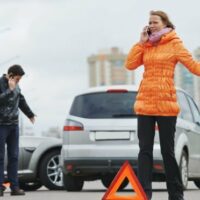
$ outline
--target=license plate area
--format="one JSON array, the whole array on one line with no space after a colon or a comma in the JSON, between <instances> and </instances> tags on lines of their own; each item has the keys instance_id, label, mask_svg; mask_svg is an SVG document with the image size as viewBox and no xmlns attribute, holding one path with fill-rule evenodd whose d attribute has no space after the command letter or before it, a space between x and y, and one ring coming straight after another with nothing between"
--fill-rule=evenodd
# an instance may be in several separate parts
<instances>
[{"instance_id":1,"label":"license plate area","mask_svg":"<svg viewBox=\"0 0 200 200\"><path fill-rule=\"evenodd\" d=\"M97 131L99 132L95 132L95 140L99 141L102 140L130 140L130 134L132 134L128 131L116 131L118 132L110 131Z\"/></svg>"}]
</instances>

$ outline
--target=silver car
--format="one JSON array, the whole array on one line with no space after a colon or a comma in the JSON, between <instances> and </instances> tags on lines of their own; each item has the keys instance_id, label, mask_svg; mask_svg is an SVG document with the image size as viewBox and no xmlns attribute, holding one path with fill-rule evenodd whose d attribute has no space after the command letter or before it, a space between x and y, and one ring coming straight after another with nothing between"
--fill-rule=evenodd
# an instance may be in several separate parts
<instances>
[{"instance_id":1,"label":"silver car","mask_svg":"<svg viewBox=\"0 0 200 200\"><path fill-rule=\"evenodd\" d=\"M46 186L49 190L58 190L63 189L62 171L59 164L60 154L61 147L62 143L60 139L47 137L20 136L19 145L19 159L18 172L20 187L27 191L31 191L39 189L42 185ZM6 170L7 162L7 156L5 156L5 181L7 178L7 174Z\"/></svg>"},{"instance_id":2,"label":"silver car","mask_svg":"<svg viewBox=\"0 0 200 200\"><path fill-rule=\"evenodd\" d=\"M75 97L65 123L63 135L63 143L61 153L61 164L64 175L63 179L65 189L69 191L81 191L84 181L100 179L105 187L109 187L112 180L118 170L126 160L130 161L135 171L137 171L137 159L139 150L137 132L137 120L136 116L133 112L133 106L137 93L138 88L131 85L125 85L121 86L108 86L93 88ZM199 143L200 139L200 114L198 108L191 96L181 89L177 89L177 95L181 111L178 117L175 136L175 154L180 170L185 189L187 188L188 180L192 180L200 189L200 147ZM165 181L165 173L160 148L157 126L155 128L154 158L153 171L153 181ZM129 183L125 180L120 189L122 189Z\"/></svg>"}]
</instances>

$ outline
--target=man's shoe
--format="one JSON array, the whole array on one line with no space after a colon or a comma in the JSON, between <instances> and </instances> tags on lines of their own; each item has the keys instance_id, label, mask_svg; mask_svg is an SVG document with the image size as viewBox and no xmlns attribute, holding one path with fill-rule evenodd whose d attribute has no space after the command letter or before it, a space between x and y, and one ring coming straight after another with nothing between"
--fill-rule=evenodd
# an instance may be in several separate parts
<instances>
[{"instance_id":1,"label":"man's shoe","mask_svg":"<svg viewBox=\"0 0 200 200\"><path fill-rule=\"evenodd\" d=\"M0 189L0 196L1 198L4 194L4 189Z\"/></svg>"},{"instance_id":2,"label":"man's shoe","mask_svg":"<svg viewBox=\"0 0 200 200\"><path fill-rule=\"evenodd\" d=\"M11 190L11 195L13 196L16 195L14 196L21 195L25 195L25 194L24 190L18 188L16 189Z\"/></svg>"}]
</instances>

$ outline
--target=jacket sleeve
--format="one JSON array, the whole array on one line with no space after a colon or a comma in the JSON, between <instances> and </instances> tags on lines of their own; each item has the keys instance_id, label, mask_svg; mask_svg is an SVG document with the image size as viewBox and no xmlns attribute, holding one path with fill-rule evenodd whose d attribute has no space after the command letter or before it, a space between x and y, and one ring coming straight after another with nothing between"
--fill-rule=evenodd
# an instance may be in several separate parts
<instances>
[{"instance_id":1,"label":"jacket sleeve","mask_svg":"<svg viewBox=\"0 0 200 200\"><path fill-rule=\"evenodd\" d=\"M31 118L35 116L35 115L31 110L26 101L23 95L20 93L19 106L20 110L29 118Z\"/></svg>"},{"instance_id":2,"label":"jacket sleeve","mask_svg":"<svg viewBox=\"0 0 200 200\"><path fill-rule=\"evenodd\" d=\"M130 70L134 70L135 69L141 65L143 64L143 60L144 46L142 44L138 43L134 45L130 51L125 62L125 67Z\"/></svg>"},{"instance_id":3,"label":"jacket sleeve","mask_svg":"<svg viewBox=\"0 0 200 200\"><path fill-rule=\"evenodd\" d=\"M176 57L176 59L186 67L187 67L189 71L196 75L200 76L200 62L197 61L193 59L193 58L190 52L186 49L181 41L176 45L175 51Z\"/></svg>"},{"instance_id":4,"label":"jacket sleeve","mask_svg":"<svg viewBox=\"0 0 200 200\"><path fill-rule=\"evenodd\" d=\"M2 103L8 100L10 96L14 95L13 94L13 91L9 89L7 89L7 90L1 93L0 94L0 103Z\"/></svg>"}]
</instances>

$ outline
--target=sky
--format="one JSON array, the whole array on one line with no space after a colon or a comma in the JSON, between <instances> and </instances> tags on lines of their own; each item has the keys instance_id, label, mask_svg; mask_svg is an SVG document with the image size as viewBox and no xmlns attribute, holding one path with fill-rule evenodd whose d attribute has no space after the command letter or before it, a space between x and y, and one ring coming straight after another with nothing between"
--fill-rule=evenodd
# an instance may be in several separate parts
<instances>
[{"instance_id":1,"label":"sky","mask_svg":"<svg viewBox=\"0 0 200 200\"><path fill-rule=\"evenodd\" d=\"M161 1L155 0L53 0L0 0L0 74L6 73L8 67L13 64L20 64L25 69L26 74L20 83L20 87L29 105L37 116L35 125L33 125L23 116L24 125L32 127L37 135L51 127L58 127L62 128L69 109L74 96L80 93L89 87L87 57L98 52L102 49L107 49L118 46L124 53L128 53L133 44L139 40L140 33L144 26L148 24L149 12L152 10L162 10L168 13L169 17L176 27L176 31L183 41L186 47L192 52L200 45L200 11L199 13L200 3L196 0L163 0ZM137 69L137 84L141 79L142 69Z\"/></svg>"}]
</instances>

